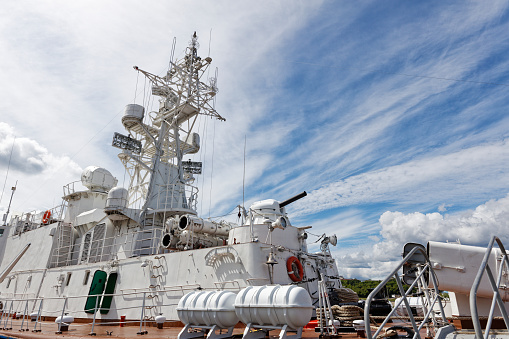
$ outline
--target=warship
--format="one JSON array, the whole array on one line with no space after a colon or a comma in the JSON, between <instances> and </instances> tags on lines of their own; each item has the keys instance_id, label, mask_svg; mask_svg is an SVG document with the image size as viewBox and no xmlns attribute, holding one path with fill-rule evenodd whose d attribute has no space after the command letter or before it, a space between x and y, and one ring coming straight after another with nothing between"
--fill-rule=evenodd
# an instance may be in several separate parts
<instances>
[{"instance_id":1,"label":"warship","mask_svg":"<svg viewBox=\"0 0 509 339\"><path fill-rule=\"evenodd\" d=\"M134 103L126 105L121 121L127 133L114 133L112 145L120 149L118 157L125 168L127 180L126 187L117 186L118 181L107 169L97 166L86 167L81 174L81 182L85 189L78 189L79 181L64 185L62 203L52 208L15 214L0 230L0 306L3 314L31 314L48 319L69 316L75 321L143 321L163 317L167 320L178 320L177 305L182 296L194 291L232 291L236 293L249 286L294 285L306 290L315 306L319 303L319 281L332 296L341 284L335 261L331 255L329 245L336 245L336 235L322 236L320 252L309 253L306 241L310 226L300 227L292 224L285 207L305 196L305 192L283 201L269 199L255 202L248 208L238 205L239 222L203 218L198 215L198 188L192 184L202 171L202 163L185 159L201 151L200 136L196 131L200 118L225 120L216 110L217 76L208 78L212 57L201 58L198 54L198 38L195 32L181 59L170 60L168 69L160 76L134 66L135 71L145 76L151 86L151 95L158 97L158 110L148 112L145 106Z\"/></svg>"}]
</instances>

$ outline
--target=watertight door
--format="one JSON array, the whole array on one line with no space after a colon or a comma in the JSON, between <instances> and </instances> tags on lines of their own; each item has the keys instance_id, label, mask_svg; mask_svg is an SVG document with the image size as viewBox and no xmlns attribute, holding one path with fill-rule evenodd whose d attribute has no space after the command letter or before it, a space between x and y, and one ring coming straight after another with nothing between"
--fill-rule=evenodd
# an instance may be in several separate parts
<instances>
[{"instance_id":1,"label":"watertight door","mask_svg":"<svg viewBox=\"0 0 509 339\"><path fill-rule=\"evenodd\" d=\"M103 298L100 311L101 314L106 314L109 312L113 297L114 296L108 296L108 294L114 294L115 287L118 273L114 272L112 272L108 277L105 290L104 292L105 296Z\"/></svg>"},{"instance_id":2,"label":"watertight door","mask_svg":"<svg viewBox=\"0 0 509 339\"><path fill-rule=\"evenodd\" d=\"M101 270L97 270L94 274L93 278L88 295L89 295L86 302L85 309L84 309L86 313L93 314L95 310L96 304L98 308L101 306L101 296L104 290L106 282L107 274L106 272ZM99 300L96 301L97 297Z\"/></svg>"}]
</instances>

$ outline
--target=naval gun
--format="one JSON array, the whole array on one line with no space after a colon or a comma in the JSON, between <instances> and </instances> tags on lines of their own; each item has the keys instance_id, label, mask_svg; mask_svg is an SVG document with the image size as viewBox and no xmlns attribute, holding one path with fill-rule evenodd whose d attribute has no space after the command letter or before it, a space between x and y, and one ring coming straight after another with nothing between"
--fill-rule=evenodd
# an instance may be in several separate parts
<instances>
[{"instance_id":1,"label":"naval gun","mask_svg":"<svg viewBox=\"0 0 509 339\"><path fill-rule=\"evenodd\" d=\"M307 196L306 190L284 201L279 203L280 208L284 207L306 196Z\"/></svg>"}]
</instances>

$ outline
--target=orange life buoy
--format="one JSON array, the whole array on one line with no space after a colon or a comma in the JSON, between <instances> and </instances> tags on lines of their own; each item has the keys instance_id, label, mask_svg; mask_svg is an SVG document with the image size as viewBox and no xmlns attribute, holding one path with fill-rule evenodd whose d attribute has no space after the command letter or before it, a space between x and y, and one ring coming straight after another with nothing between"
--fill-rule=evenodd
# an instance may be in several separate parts
<instances>
[{"instance_id":1,"label":"orange life buoy","mask_svg":"<svg viewBox=\"0 0 509 339\"><path fill-rule=\"evenodd\" d=\"M51 216L51 212L52 211L48 210L44 213L42 220L43 223L46 224L49 222Z\"/></svg>"},{"instance_id":2,"label":"orange life buoy","mask_svg":"<svg viewBox=\"0 0 509 339\"><path fill-rule=\"evenodd\" d=\"M295 282L299 282L303 280L303 267L301 263L297 257L293 256L288 258L286 263L288 274L291 280Z\"/></svg>"}]
</instances>

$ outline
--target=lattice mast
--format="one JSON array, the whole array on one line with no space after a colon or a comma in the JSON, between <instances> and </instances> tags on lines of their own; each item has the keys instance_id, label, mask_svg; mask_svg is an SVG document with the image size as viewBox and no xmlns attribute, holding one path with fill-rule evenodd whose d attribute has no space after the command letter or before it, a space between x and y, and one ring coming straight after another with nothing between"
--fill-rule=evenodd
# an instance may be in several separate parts
<instances>
[{"instance_id":1,"label":"lattice mast","mask_svg":"<svg viewBox=\"0 0 509 339\"><path fill-rule=\"evenodd\" d=\"M191 185L194 180L193 174L201 174L201 163L183 161L184 155L198 152L200 148L199 134L192 132L199 115L209 116L224 121L214 108L214 98L218 90L216 77L210 78L207 85L201 80L213 60L209 57L201 58L196 54L199 47L198 38L195 32L186 50L184 58L170 62L169 69L166 75L161 77L134 66L134 69L146 76L152 85L152 94L159 97L159 111L151 112L144 123L144 107L134 104L128 105L122 121L128 132L136 137L116 136L117 146L125 150L118 155L130 177L129 190L129 202L131 206L142 201L143 212L148 211L163 212L167 215L186 213L196 214L197 188ZM133 146L119 146L120 144Z\"/></svg>"}]
</instances>

